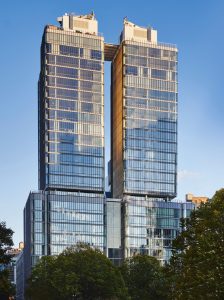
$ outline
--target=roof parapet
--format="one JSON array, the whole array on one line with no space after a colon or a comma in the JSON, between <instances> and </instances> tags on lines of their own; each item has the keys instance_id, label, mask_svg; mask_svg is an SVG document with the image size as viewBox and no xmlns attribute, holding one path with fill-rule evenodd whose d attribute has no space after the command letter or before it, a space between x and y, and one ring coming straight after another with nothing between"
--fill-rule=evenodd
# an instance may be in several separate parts
<instances>
[{"instance_id":1,"label":"roof parapet","mask_svg":"<svg viewBox=\"0 0 224 300\"><path fill-rule=\"evenodd\" d=\"M95 15L93 12L87 15L77 15L64 13L66 14L61 17L58 17L57 20L60 24L62 29L66 30L70 30L82 33L85 33L94 35L98 35L98 22L95 17Z\"/></svg>"},{"instance_id":2,"label":"roof parapet","mask_svg":"<svg viewBox=\"0 0 224 300\"><path fill-rule=\"evenodd\" d=\"M129 40L143 42L150 42L156 44L157 44L157 31L150 27L148 28L141 27L127 20L127 19L125 16L123 23L123 30L121 34L121 41L125 40Z\"/></svg>"}]
</instances>

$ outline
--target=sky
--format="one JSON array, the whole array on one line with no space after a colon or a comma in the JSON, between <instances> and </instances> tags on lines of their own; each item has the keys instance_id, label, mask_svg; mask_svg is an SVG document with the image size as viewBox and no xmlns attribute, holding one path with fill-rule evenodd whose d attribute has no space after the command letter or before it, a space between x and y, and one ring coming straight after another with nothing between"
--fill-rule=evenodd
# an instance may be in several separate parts
<instances>
[{"instance_id":1,"label":"sky","mask_svg":"<svg viewBox=\"0 0 224 300\"><path fill-rule=\"evenodd\" d=\"M7 226L14 230L14 242L16 246L23 240L23 209L30 191L38 189L38 159L37 100L37 83L40 67L40 46L43 29L46 24L57 24L56 18L66 13L87 14L93 10L99 23L99 31L103 33L106 42L117 43L121 31L124 17L140 26L151 26L158 31L158 41L177 45L179 50L179 102L178 135L178 199L184 200L186 192L211 197L216 191L224 186L224 99L222 90L224 86L223 74L224 66L224 1L192 0L159 0L155 1L147 0L101 1L77 0L34 0L8 1L2 0L0 4L1 26L0 51L0 149L0 221L6 221ZM109 112L110 64L105 63L105 119L109 119ZM106 122L105 130L106 140L106 160L109 160L109 122Z\"/></svg>"}]
</instances>

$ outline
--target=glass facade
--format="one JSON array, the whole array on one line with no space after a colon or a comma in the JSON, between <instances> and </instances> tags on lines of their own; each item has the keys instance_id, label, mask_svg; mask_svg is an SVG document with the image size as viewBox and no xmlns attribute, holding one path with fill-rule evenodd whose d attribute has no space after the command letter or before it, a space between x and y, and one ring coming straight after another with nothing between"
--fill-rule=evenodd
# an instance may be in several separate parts
<instances>
[{"instance_id":1,"label":"glass facade","mask_svg":"<svg viewBox=\"0 0 224 300\"><path fill-rule=\"evenodd\" d=\"M61 28L53 26L47 26L44 32L41 49L41 67L39 83L39 181L40 189L46 192L37 194L40 199L35 199L31 204L31 212L33 216L33 230L32 234L33 246L33 257L44 255L54 255L59 253L69 246L81 241L97 247L103 250L104 236L103 218L104 208L104 56L103 52L104 46L103 38L97 35L97 31L93 34L87 34L79 31L75 28L67 30L66 25L66 19L76 24L76 17L70 16L64 16L64 22ZM77 20L87 22L85 26L92 26L92 22L96 22L93 16ZM79 21L78 26L83 26Z\"/></svg>"},{"instance_id":2,"label":"glass facade","mask_svg":"<svg viewBox=\"0 0 224 300\"><path fill-rule=\"evenodd\" d=\"M39 191L30 194L24 211L24 216L27 221L30 217L30 222L26 222L25 239L25 244L26 256L30 257L26 263L28 265L34 265L42 255L56 255L60 253L66 248L79 242L84 242L94 247L96 247L104 251L104 242L105 238L104 229L104 195L102 194L72 192L50 191Z\"/></svg>"},{"instance_id":3,"label":"glass facade","mask_svg":"<svg viewBox=\"0 0 224 300\"><path fill-rule=\"evenodd\" d=\"M80 242L84 242L94 247L104 250L104 195L81 193L50 193L47 195L48 203L48 218L50 219L49 234L49 254L53 255L58 254L63 251L66 247Z\"/></svg>"},{"instance_id":4,"label":"glass facade","mask_svg":"<svg viewBox=\"0 0 224 300\"><path fill-rule=\"evenodd\" d=\"M125 41L123 45L124 65L124 108L123 112L124 122L124 193L155 195L159 197L175 198L176 194L177 151L177 49L141 43Z\"/></svg>"},{"instance_id":5,"label":"glass facade","mask_svg":"<svg viewBox=\"0 0 224 300\"><path fill-rule=\"evenodd\" d=\"M80 190L87 191L91 190L103 192L104 190L104 87L103 38L96 35L88 35L60 29L49 25L45 30L42 43L41 56L41 68L39 84L39 177L40 189L55 189Z\"/></svg>"},{"instance_id":6,"label":"glass facade","mask_svg":"<svg viewBox=\"0 0 224 300\"><path fill-rule=\"evenodd\" d=\"M16 262L16 297L14 297L18 300L24 300L24 255L23 251L21 251Z\"/></svg>"},{"instance_id":7,"label":"glass facade","mask_svg":"<svg viewBox=\"0 0 224 300\"><path fill-rule=\"evenodd\" d=\"M124 28L121 35L121 42L112 63L112 73L111 134L112 145L111 150L111 175L112 197L121 198L122 244L123 257L128 257L138 253L143 253L154 256L163 261L167 261L171 253L171 242L176 236L179 230L179 221L181 214L181 204L170 202L176 195L177 177L177 104L178 100L177 81L177 73L178 49L174 46L157 42L157 32L151 28L142 28L124 19Z\"/></svg>"},{"instance_id":8,"label":"glass facade","mask_svg":"<svg viewBox=\"0 0 224 300\"><path fill-rule=\"evenodd\" d=\"M149 199L140 197L126 196L125 199L125 204L123 210L125 217L126 226L125 227L125 256L127 257L132 256L138 253L153 256L160 260L163 263L170 259L172 250L172 240L175 239L181 229L180 226L180 219L184 217L189 217L190 213L195 207L193 203L188 203L174 202L170 201L166 202L160 199L153 198Z\"/></svg>"},{"instance_id":9,"label":"glass facade","mask_svg":"<svg viewBox=\"0 0 224 300\"><path fill-rule=\"evenodd\" d=\"M97 22L93 15L81 16L66 15L58 20L62 27L49 25L45 27L41 47L41 67L38 88L39 117L38 122L39 128L39 191L30 193L24 211L24 238L25 242L24 257L24 265L25 275L29 276L32 266L44 255L56 255L60 253L66 248L79 242L83 242L104 251L105 239L104 214L105 203L104 184L104 39L97 32Z\"/></svg>"},{"instance_id":10,"label":"glass facade","mask_svg":"<svg viewBox=\"0 0 224 300\"><path fill-rule=\"evenodd\" d=\"M106 198L106 210L105 208L106 215L106 254L109 259L116 265L120 265L122 261L121 239L121 199Z\"/></svg>"},{"instance_id":11,"label":"glass facade","mask_svg":"<svg viewBox=\"0 0 224 300\"><path fill-rule=\"evenodd\" d=\"M44 255L57 255L66 248L79 242L84 242L103 251L118 266L124 258L140 253L154 256L164 263L170 259L172 247L172 241L177 235L180 229L180 218L188 216L195 205L191 203L179 203L171 201L176 195L177 155L177 48L174 46L157 43L157 32L150 28L141 28L125 19L120 45L105 44L103 38L98 35L98 25L93 14L82 16L66 15L58 19L61 27L47 25L44 31L41 48L41 68L38 87L39 175L39 191L30 193L24 209L24 285L32 267ZM104 60L111 61L111 154L110 170L111 198L105 200L104 187Z\"/></svg>"}]
</instances>

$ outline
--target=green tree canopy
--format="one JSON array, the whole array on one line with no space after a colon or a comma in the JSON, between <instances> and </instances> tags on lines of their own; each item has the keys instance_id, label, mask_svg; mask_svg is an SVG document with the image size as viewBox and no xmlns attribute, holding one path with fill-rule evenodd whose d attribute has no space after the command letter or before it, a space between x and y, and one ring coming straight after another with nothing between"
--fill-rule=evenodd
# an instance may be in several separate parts
<instances>
[{"instance_id":1,"label":"green tree canopy","mask_svg":"<svg viewBox=\"0 0 224 300\"><path fill-rule=\"evenodd\" d=\"M183 220L183 231L176 239L173 244L174 249L172 258L168 267L168 275L170 282L171 299L224 299L224 189L220 189L214 196L210 202L201 205L197 210L193 211L189 219Z\"/></svg>"},{"instance_id":2,"label":"green tree canopy","mask_svg":"<svg viewBox=\"0 0 224 300\"><path fill-rule=\"evenodd\" d=\"M4 222L0 222L0 299L7 299L4 297L6 297L10 296L14 294L14 288L9 280L9 273L7 269L6 268L8 264L9 264L11 260L11 256L7 254L7 250L12 246L13 246L13 239L12 241L13 232L11 229L6 227L6 223Z\"/></svg>"},{"instance_id":3,"label":"green tree canopy","mask_svg":"<svg viewBox=\"0 0 224 300\"><path fill-rule=\"evenodd\" d=\"M4 222L0 222L0 264L4 264L5 265L9 263L11 259L11 256L10 256L6 253L9 248L9 247L13 246L13 242L12 237L14 232L9 228L6 227L6 223Z\"/></svg>"},{"instance_id":4,"label":"green tree canopy","mask_svg":"<svg viewBox=\"0 0 224 300\"><path fill-rule=\"evenodd\" d=\"M148 300L152 299L159 300L166 299L166 290L164 289L165 283L165 277L163 272L163 268L159 262L156 258L145 255L137 255L130 258L126 259L121 267L121 271L129 292L131 299L138 300Z\"/></svg>"},{"instance_id":5,"label":"green tree canopy","mask_svg":"<svg viewBox=\"0 0 224 300\"><path fill-rule=\"evenodd\" d=\"M28 298L34 300L39 299L45 300L81 299L90 300L99 299L128 299L127 290L120 272L100 250L94 249L84 244L79 244L79 245L69 248L56 257L43 257L33 269L28 285L27 294Z\"/></svg>"}]
</instances>

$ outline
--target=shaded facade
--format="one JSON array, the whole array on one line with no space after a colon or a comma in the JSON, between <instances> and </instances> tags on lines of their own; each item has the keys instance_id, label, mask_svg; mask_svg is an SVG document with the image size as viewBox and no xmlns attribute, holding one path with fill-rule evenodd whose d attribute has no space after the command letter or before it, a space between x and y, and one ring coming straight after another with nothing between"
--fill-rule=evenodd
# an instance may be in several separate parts
<instances>
[{"instance_id":1,"label":"shaded facade","mask_svg":"<svg viewBox=\"0 0 224 300\"><path fill-rule=\"evenodd\" d=\"M145 254L156 257L162 264L169 261L172 253L172 242L178 235L181 229L180 219L188 217L195 206L191 203L175 202L171 201L167 202L157 199L143 199L140 197L126 196L123 206L125 225L124 241L123 248L125 257L130 257L137 254Z\"/></svg>"},{"instance_id":2,"label":"shaded facade","mask_svg":"<svg viewBox=\"0 0 224 300\"><path fill-rule=\"evenodd\" d=\"M24 218L25 222L24 235L25 241L24 258L25 274L30 274L32 266L38 262L39 258L45 255L56 255L60 253L66 248L79 242L84 242L94 247L96 247L104 251L104 195L89 193L57 191L39 191L30 193L24 211Z\"/></svg>"},{"instance_id":3,"label":"shaded facade","mask_svg":"<svg viewBox=\"0 0 224 300\"><path fill-rule=\"evenodd\" d=\"M16 299L19 300L23 300L24 298L24 255L23 250L19 255L17 260L16 263Z\"/></svg>"},{"instance_id":4,"label":"shaded facade","mask_svg":"<svg viewBox=\"0 0 224 300\"><path fill-rule=\"evenodd\" d=\"M107 197L106 201L105 210L105 216L106 238L106 245L105 243L106 249L106 256L116 265L120 265L123 259L122 253L121 242L121 226L122 222L121 209L121 199L115 199Z\"/></svg>"}]
</instances>

